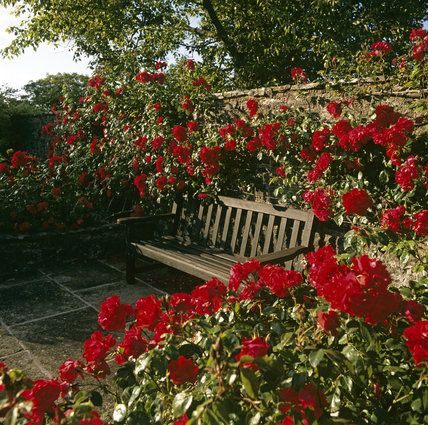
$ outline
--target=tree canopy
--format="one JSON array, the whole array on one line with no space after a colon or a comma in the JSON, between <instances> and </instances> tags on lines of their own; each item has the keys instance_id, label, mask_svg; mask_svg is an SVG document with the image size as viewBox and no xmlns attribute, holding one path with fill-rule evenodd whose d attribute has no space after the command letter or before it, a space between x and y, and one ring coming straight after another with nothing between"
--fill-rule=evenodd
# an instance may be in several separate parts
<instances>
[{"instance_id":1,"label":"tree canopy","mask_svg":"<svg viewBox=\"0 0 428 425\"><path fill-rule=\"evenodd\" d=\"M59 74L49 75L44 78L35 81L31 81L24 86L23 89L25 93L21 98L28 101L37 110L45 112L50 111L52 105L58 102L61 96L66 95L76 100L81 96L88 80L87 76L75 73L57 73Z\"/></svg>"},{"instance_id":2,"label":"tree canopy","mask_svg":"<svg viewBox=\"0 0 428 425\"><path fill-rule=\"evenodd\" d=\"M163 59L172 53L192 54L199 55L214 73L228 77L233 86L245 87L288 82L292 66L304 67L310 76L323 67L327 58L333 56L345 59L370 42L381 40L394 41L397 48L404 43L409 28L420 25L427 16L428 8L426 0L364 0L356 2L349 0L308 0L299 2L282 0L95 0L89 2L84 0L0 0L0 5L11 6L18 16L23 17L23 24L11 30L16 37L9 47L3 50L4 55L17 55L27 46L36 46L45 41L56 43L71 39L77 50L77 56L84 53L92 56L97 64L113 70L118 69L131 72L157 59Z\"/></svg>"}]
</instances>

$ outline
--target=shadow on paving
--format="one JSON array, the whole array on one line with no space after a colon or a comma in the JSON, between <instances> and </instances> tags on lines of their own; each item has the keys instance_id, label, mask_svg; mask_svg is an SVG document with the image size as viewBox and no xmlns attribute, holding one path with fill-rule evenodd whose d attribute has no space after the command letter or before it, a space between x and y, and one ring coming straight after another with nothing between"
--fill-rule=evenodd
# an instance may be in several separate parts
<instances>
[{"instance_id":1,"label":"shadow on paving","mask_svg":"<svg viewBox=\"0 0 428 425\"><path fill-rule=\"evenodd\" d=\"M123 257L115 256L99 260L83 261L69 261L65 263L39 267L35 269L0 276L0 361L4 361L9 367L23 369L34 379L56 377L58 365L70 358L80 358L84 340L88 338L93 331L100 329L97 323L99 304L110 295L117 294L124 303L133 303L140 298L153 294L160 295L164 293L189 292L202 281L196 278L166 267L137 273L136 285L127 285L125 281L125 263Z\"/></svg>"}]
</instances>

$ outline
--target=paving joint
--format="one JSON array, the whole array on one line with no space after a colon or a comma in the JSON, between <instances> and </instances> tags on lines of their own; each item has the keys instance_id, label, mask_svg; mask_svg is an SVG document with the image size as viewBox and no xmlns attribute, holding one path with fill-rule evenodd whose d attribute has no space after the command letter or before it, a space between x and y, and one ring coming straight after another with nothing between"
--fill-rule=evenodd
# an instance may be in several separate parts
<instances>
[{"instance_id":1,"label":"paving joint","mask_svg":"<svg viewBox=\"0 0 428 425\"><path fill-rule=\"evenodd\" d=\"M10 328L15 328L13 327L21 326L34 323L48 319L68 314L74 312L86 309L89 307L85 306L84 307L80 307L75 309L68 310L64 312L55 313L53 314L34 319L30 320L24 322L16 323L9 325Z\"/></svg>"},{"instance_id":2,"label":"paving joint","mask_svg":"<svg viewBox=\"0 0 428 425\"><path fill-rule=\"evenodd\" d=\"M29 356L41 373L48 377L50 380L54 376L52 376L51 372L44 368L37 358L33 355L31 351L20 339L16 337L8 325L0 318L0 323L6 330L10 335L15 337L16 338L17 338L18 343L23 349L23 351L27 352Z\"/></svg>"},{"instance_id":3,"label":"paving joint","mask_svg":"<svg viewBox=\"0 0 428 425\"><path fill-rule=\"evenodd\" d=\"M98 310L96 309L89 303L83 298L80 296L74 291L73 291L64 285L56 281L54 277L49 276L43 272L41 272L41 273L60 287L71 294L75 297L77 298L87 306L93 309L98 313Z\"/></svg>"}]
</instances>

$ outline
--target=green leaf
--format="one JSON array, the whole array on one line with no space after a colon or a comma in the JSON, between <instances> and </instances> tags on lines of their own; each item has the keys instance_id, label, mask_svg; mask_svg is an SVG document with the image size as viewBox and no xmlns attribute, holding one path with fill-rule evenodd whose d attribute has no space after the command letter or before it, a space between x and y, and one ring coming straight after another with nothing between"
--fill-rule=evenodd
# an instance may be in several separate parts
<instances>
[{"instance_id":1,"label":"green leaf","mask_svg":"<svg viewBox=\"0 0 428 425\"><path fill-rule=\"evenodd\" d=\"M241 368L240 374L242 385L243 383L244 388L248 395L252 398L256 398L258 394L259 384L258 380L253 370L249 368Z\"/></svg>"},{"instance_id":2,"label":"green leaf","mask_svg":"<svg viewBox=\"0 0 428 425\"><path fill-rule=\"evenodd\" d=\"M173 413L176 418L180 417L184 415L191 405L193 400L193 396L192 395L187 393L188 392L182 392L177 394L174 398L172 405Z\"/></svg>"},{"instance_id":3,"label":"green leaf","mask_svg":"<svg viewBox=\"0 0 428 425\"><path fill-rule=\"evenodd\" d=\"M308 357L309 357L309 361L313 368L317 367L319 363L323 360L324 356L324 351L323 349L319 349L319 350L311 352Z\"/></svg>"}]
</instances>

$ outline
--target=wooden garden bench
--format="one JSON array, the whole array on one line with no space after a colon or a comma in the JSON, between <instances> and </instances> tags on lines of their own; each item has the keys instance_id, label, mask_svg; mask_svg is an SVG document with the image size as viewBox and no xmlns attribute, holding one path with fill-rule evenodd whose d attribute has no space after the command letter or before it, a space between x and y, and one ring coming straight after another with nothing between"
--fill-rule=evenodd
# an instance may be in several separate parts
<instances>
[{"instance_id":1,"label":"wooden garden bench","mask_svg":"<svg viewBox=\"0 0 428 425\"><path fill-rule=\"evenodd\" d=\"M314 217L312 212L299 210L228 197L221 196L214 202L182 202L179 206L176 202L171 213L152 216L119 218L118 223L126 225L127 260L126 265L126 278L128 283L133 283L135 278L135 262L137 257L153 260L205 280L216 277L224 282L228 282L230 268L235 262L255 258L262 263L285 263L286 268L292 268L293 261L298 255L307 251L312 245Z\"/></svg>"}]
</instances>

